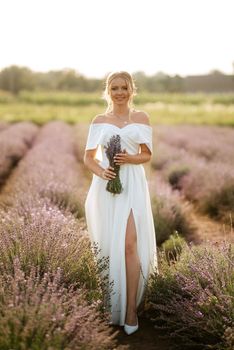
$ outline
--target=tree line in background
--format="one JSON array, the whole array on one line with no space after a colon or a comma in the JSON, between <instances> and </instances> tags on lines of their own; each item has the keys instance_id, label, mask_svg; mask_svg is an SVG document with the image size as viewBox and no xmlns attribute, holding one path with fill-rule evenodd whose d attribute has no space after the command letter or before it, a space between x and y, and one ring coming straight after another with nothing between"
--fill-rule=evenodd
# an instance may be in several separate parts
<instances>
[{"instance_id":1,"label":"tree line in background","mask_svg":"<svg viewBox=\"0 0 234 350\"><path fill-rule=\"evenodd\" d=\"M25 90L33 91L34 90L42 90L46 91L51 90L56 91L99 92L104 88L103 83L103 79L92 78L88 78L73 69L66 69L54 71L42 72L35 72L26 67L22 67L15 65L13 65L0 70L0 90L7 91L17 95L20 91ZM178 75L171 76L162 72L149 76L142 71L134 72L133 76L136 81L137 85L139 91L152 92L158 93L163 92L215 92L234 92L234 75L227 75L217 70L213 70L209 74L203 75L182 77Z\"/></svg>"}]
</instances>

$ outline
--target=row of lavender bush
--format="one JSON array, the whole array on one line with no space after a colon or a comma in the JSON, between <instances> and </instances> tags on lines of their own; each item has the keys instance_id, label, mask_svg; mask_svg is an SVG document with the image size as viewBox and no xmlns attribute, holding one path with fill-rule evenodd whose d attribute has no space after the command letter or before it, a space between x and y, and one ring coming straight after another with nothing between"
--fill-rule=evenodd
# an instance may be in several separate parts
<instances>
[{"instance_id":1,"label":"row of lavender bush","mask_svg":"<svg viewBox=\"0 0 234 350\"><path fill-rule=\"evenodd\" d=\"M157 173L149 183L151 198L152 210L156 235L157 240L157 244L160 245L167 240L172 234L177 232L184 237L189 241L194 239L195 228L194 227L189 220L188 213L189 208L186 204L182 202L178 192L172 190L168 183L166 183Z\"/></svg>"},{"instance_id":2,"label":"row of lavender bush","mask_svg":"<svg viewBox=\"0 0 234 350\"><path fill-rule=\"evenodd\" d=\"M156 134L160 141L165 143L178 149L186 150L189 154L193 154L203 158L209 161L220 161L229 163L234 160L234 153L233 149L234 145L234 132L233 128L213 126L179 125L169 126L165 126L161 125L156 127Z\"/></svg>"},{"instance_id":3,"label":"row of lavender bush","mask_svg":"<svg viewBox=\"0 0 234 350\"><path fill-rule=\"evenodd\" d=\"M34 139L38 131L38 127L32 123L28 122L23 122L17 123L11 126L5 125L1 123L0 142L0 185L2 185L8 176L12 169L17 163L26 153L31 146Z\"/></svg>"},{"instance_id":4,"label":"row of lavender bush","mask_svg":"<svg viewBox=\"0 0 234 350\"><path fill-rule=\"evenodd\" d=\"M108 312L104 298L107 281L100 278L101 272L108 268L108 261L95 259L86 231L77 218L82 215L82 210L76 190L79 185L77 162L74 152L74 135L71 127L61 122L51 122L43 127L38 134L33 146L19 163L0 194L0 245L1 249L0 262L0 281L1 285L0 298L0 349L7 349L13 348L22 349L112 349L115 344L114 335L111 334L107 324Z\"/></svg>"},{"instance_id":5,"label":"row of lavender bush","mask_svg":"<svg viewBox=\"0 0 234 350\"><path fill-rule=\"evenodd\" d=\"M182 195L189 200L193 201L201 212L207 213L213 217L224 221L230 223L230 216L233 215L234 203L234 172L233 168L234 156L234 130L226 128L193 126L173 126L168 127L162 126L158 126L156 132L158 133L152 165L157 170L159 170L163 177L171 184L174 189L179 189Z\"/></svg>"},{"instance_id":6,"label":"row of lavender bush","mask_svg":"<svg viewBox=\"0 0 234 350\"><path fill-rule=\"evenodd\" d=\"M62 122L52 122L44 126L34 141L33 147L22 160L19 167L14 171L10 179L6 184L0 196L0 206L15 206L19 207L19 204L22 200L22 192L24 195L24 202L29 203L32 199L32 193L34 193L34 200L47 197L58 206L62 208L69 207L69 210L78 218L83 216L83 209L79 201L78 191L80 186L79 179L79 175L77 161L74 152L74 135L71 127Z\"/></svg>"},{"instance_id":7,"label":"row of lavender bush","mask_svg":"<svg viewBox=\"0 0 234 350\"><path fill-rule=\"evenodd\" d=\"M169 239L175 243L174 260L171 253L169 260L166 250L162 250L159 259L159 274L152 274L150 278L149 288L147 292L145 312L145 316L151 319L154 325L155 329L160 330L165 337L169 337L172 341L172 349L199 349L234 350L234 344L234 245L224 243L219 246L211 245L194 246L192 245L188 246L181 238L178 243L178 237L172 237ZM171 241L169 246L172 246Z\"/></svg>"}]
</instances>

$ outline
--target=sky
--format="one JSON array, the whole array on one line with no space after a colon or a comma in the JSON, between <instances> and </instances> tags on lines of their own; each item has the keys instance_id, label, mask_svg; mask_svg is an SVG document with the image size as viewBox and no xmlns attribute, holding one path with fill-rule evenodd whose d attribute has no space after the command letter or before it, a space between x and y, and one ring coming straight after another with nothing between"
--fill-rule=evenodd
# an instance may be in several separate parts
<instances>
[{"instance_id":1,"label":"sky","mask_svg":"<svg viewBox=\"0 0 234 350\"><path fill-rule=\"evenodd\" d=\"M111 71L120 70L126 70L130 72L143 71L148 75L152 75L160 71L172 75L178 74L182 76L208 73L212 70L217 69L228 74L233 74L234 50L234 0L55 0L0 0L0 69L13 64L28 67L35 71L57 70L71 68L88 77L102 78Z\"/></svg>"}]
</instances>

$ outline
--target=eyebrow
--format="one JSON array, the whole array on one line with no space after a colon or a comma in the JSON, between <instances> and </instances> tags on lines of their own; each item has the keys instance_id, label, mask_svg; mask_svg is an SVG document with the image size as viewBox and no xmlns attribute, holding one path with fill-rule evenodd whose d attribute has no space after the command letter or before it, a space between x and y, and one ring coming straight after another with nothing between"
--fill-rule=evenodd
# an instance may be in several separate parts
<instances>
[{"instance_id":1,"label":"eyebrow","mask_svg":"<svg viewBox=\"0 0 234 350\"><path fill-rule=\"evenodd\" d=\"M118 87L118 85L111 85L111 87ZM127 87L127 85L121 85L123 86L119 86L122 87Z\"/></svg>"}]
</instances>

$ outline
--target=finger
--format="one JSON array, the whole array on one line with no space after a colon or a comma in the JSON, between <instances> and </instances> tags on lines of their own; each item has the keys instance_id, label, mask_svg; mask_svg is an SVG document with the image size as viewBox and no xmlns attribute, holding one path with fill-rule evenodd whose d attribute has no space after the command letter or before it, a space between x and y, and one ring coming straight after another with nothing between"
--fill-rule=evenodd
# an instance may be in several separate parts
<instances>
[{"instance_id":1,"label":"finger","mask_svg":"<svg viewBox=\"0 0 234 350\"><path fill-rule=\"evenodd\" d=\"M110 167L112 168L108 168L107 171L112 174L115 174L114 170L113 172L114 168Z\"/></svg>"},{"instance_id":2,"label":"finger","mask_svg":"<svg viewBox=\"0 0 234 350\"><path fill-rule=\"evenodd\" d=\"M105 170L110 174L114 174L116 173L112 170L108 169Z\"/></svg>"},{"instance_id":3,"label":"finger","mask_svg":"<svg viewBox=\"0 0 234 350\"><path fill-rule=\"evenodd\" d=\"M107 174L109 177L114 178L117 176L114 174Z\"/></svg>"},{"instance_id":4,"label":"finger","mask_svg":"<svg viewBox=\"0 0 234 350\"><path fill-rule=\"evenodd\" d=\"M124 156L120 156L118 157L113 161L121 161L125 160L125 157Z\"/></svg>"},{"instance_id":5,"label":"finger","mask_svg":"<svg viewBox=\"0 0 234 350\"><path fill-rule=\"evenodd\" d=\"M115 173L111 171L107 171L107 175L112 177L113 178L117 175Z\"/></svg>"},{"instance_id":6,"label":"finger","mask_svg":"<svg viewBox=\"0 0 234 350\"><path fill-rule=\"evenodd\" d=\"M114 158L114 159L118 159L126 156L124 155L126 154L118 154L120 155L116 155Z\"/></svg>"},{"instance_id":7,"label":"finger","mask_svg":"<svg viewBox=\"0 0 234 350\"><path fill-rule=\"evenodd\" d=\"M104 174L104 179L109 180L113 179L112 178L110 175L110 173L109 175L106 171Z\"/></svg>"},{"instance_id":8,"label":"finger","mask_svg":"<svg viewBox=\"0 0 234 350\"><path fill-rule=\"evenodd\" d=\"M113 173L114 173L114 171L109 169L106 169L106 173L110 173L108 174Z\"/></svg>"}]
</instances>

